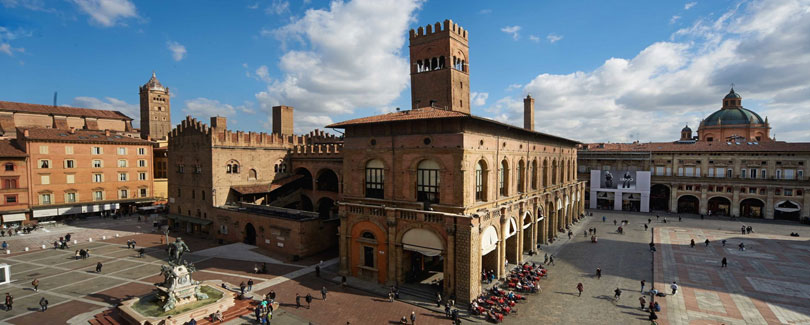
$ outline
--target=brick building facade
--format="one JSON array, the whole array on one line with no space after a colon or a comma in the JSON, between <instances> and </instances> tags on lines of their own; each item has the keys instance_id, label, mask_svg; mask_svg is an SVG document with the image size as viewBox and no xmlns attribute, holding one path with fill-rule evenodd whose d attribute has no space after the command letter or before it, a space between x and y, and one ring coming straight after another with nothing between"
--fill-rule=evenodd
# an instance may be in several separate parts
<instances>
[{"instance_id":1,"label":"brick building facade","mask_svg":"<svg viewBox=\"0 0 810 325\"><path fill-rule=\"evenodd\" d=\"M810 143L792 143L770 139L768 122L755 113L742 107L742 97L732 89L724 98L722 108L702 121L697 135L692 136L692 130L687 126L681 132L680 140L672 142L619 144L599 143L582 145L578 154L579 165L578 176L583 181L588 181L590 170L633 170L650 171L652 175L651 182L650 205L651 210L685 213L738 216L770 219L803 220L810 218L810 193L810 181L805 177L806 167L810 162ZM589 201L595 199L595 192L585 196Z\"/></svg>"},{"instance_id":2,"label":"brick building facade","mask_svg":"<svg viewBox=\"0 0 810 325\"><path fill-rule=\"evenodd\" d=\"M28 179L28 155L12 140L0 140L0 174L0 213L2 224L9 225L15 225L26 221L29 210Z\"/></svg>"}]
</instances>

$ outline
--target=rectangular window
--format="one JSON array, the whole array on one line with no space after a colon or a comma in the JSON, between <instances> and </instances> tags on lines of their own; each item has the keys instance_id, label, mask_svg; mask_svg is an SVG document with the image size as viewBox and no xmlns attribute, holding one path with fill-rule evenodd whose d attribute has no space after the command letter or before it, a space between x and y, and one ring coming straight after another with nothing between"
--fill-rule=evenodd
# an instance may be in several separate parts
<instances>
[{"instance_id":1,"label":"rectangular window","mask_svg":"<svg viewBox=\"0 0 810 325\"><path fill-rule=\"evenodd\" d=\"M92 167L95 168L102 168L103 166L103 161L101 160L93 160L92 163Z\"/></svg>"},{"instance_id":2,"label":"rectangular window","mask_svg":"<svg viewBox=\"0 0 810 325\"><path fill-rule=\"evenodd\" d=\"M126 189L122 189L120 190L119 191L119 198L123 199L128 198L128 190Z\"/></svg>"},{"instance_id":3,"label":"rectangular window","mask_svg":"<svg viewBox=\"0 0 810 325\"><path fill-rule=\"evenodd\" d=\"M672 169L671 167L667 167L666 172L666 176L671 176L672 174Z\"/></svg>"},{"instance_id":4,"label":"rectangular window","mask_svg":"<svg viewBox=\"0 0 810 325\"><path fill-rule=\"evenodd\" d=\"M128 173L119 173L119 181L127 181L128 179Z\"/></svg>"},{"instance_id":5,"label":"rectangular window","mask_svg":"<svg viewBox=\"0 0 810 325\"><path fill-rule=\"evenodd\" d=\"M146 180L147 174L148 173L143 172L139 172L138 176L138 180L142 180L140 181Z\"/></svg>"},{"instance_id":6,"label":"rectangular window","mask_svg":"<svg viewBox=\"0 0 810 325\"><path fill-rule=\"evenodd\" d=\"M40 146L39 147L39 153L42 154L48 154L48 146L42 145Z\"/></svg>"},{"instance_id":7,"label":"rectangular window","mask_svg":"<svg viewBox=\"0 0 810 325\"><path fill-rule=\"evenodd\" d=\"M781 169L777 169L776 171L775 178L777 179L781 179L782 177L782 173Z\"/></svg>"},{"instance_id":8,"label":"rectangular window","mask_svg":"<svg viewBox=\"0 0 810 325\"><path fill-rule=\"evenodd\" d=\"M16 166L12 163L6 163L5 166L5 171L14 171L15 167Z\"/></svg>"},{"instance_id":9,"label":"rectangular window","mask_svg":"<svg viewBox=\"0 0 810 325\"><path fill-rule=\"evenodd\" d=\"M793 190L791 189L784 189L784 196L792 196L793 194Z\"/></svg>"},{"instance_id":10,"label":"rectangular window","mask_svg":"<svg viewBox=\"0 0 810 325\"><path fill-rule=\"evenodd\" d=\"M656 172L655 174L659 176L664 176L665 174L665 167L661 166L657 166L659 167L655 167Z\"/></svg>"},{"instance_id":11,"label":"rectangular window","mask_svg":"<svg viewBox=\"0 0 810 325\"><path fill-rule=\"evenodd\" d=\"M65 196L65 202L68 203L75 203L76 201L76 193L66 193Z\"/></svg>"},{"instance_id":12,"label":"rectangular window","mask_svg":"<svg viewBox=\"0 0 810 325\"><path fill-rule=\"evenodd\" d=\"M797 173L797 179L799 180L803 180L803 170L798 170Z\"/></svg>"},{"instance_id":13,"label":"rectangular window","mask_svg":"<svg viewBox=\"0 0 810 325\"><path fill-rule=\"evenodd\" d=\"M147 163L146 160L138 160L138 167L147 167Z\"/></svg>"},{"instance_id":14,"label":"rectangular window","mask_svg":"<svg viewBox=\"0 0 810 325\"><path fill-rule=\"evenodd\" d=\"M6 189L16 189L17 187L18 178L8 178L3 180L3 188Z\"/></svg>"},{"instance_id":15,"label":"rectangular window","mask_svg":"<svg viewBox=\"0 0 810 325\"><path fill-rule=\"evenodd\" d=\"M104 199L104 192L99 190L95 191L94 192L94 200L99 201Z\"/></svg>"},{"instance_id":16,"label":"rectangular window","mask_svg":"<svg viewBox=\"0 0 810 325\"><path fill-rule=\"evenodd\" d=\"M99 183L103 182L103 174L93 174L93 182L95 183Z\"/></svg>"},{"instance_id":17,"label":"rectangular window","mask_svg":"<svg viewBox=\"0 0 810 325\"><path fill-rule=\"evenodd\" d=\"M757 193L757 189L755 188L749 188L748 191L749 189L749 194L755 194Z\"/></svg>"},{"instance_id":18,"label":"rectangular window","mask_svg":"<svg viewBox=\"0 0 810 325\"><path fill-rule=\"evenodd\" d=\"M695 176L697 177L701 177L701 169L700 167L696 167L695 172Z\"/></svg>"},{"instance_id":19,"label":"rectangular window","mask_svg":"<svg viewBox=\"0 0 810 325\"><path fill-rule=\"evenodd\" d=\"M384 177L383 168L375 168L367 167L365 170L366 176L365 174L366 185L365 183L366 193L366 197L371 198L375 198L382 199L384 196Z\"/></svg>"},{"instance_id":20,"label":"rectangular window","mask_svg":"<svg viewBox=\"0 0 810 325\"><path fill-rule=\"evenodd\" d=\"M5 198L5 203L8 204L13 204L17 203L17 195L6 195Z\"/></svg>"},{"instance_id":21,"label":"rectangular window","mask_svg":"<svg viewBox=\"0 0 810 325\"><path fill-rule=\"evenodd\" d=\"M127 148L123 147L118 147L117 149L118 155L126 155L127 153Z\"/></svg>"},{"instance_id":22,"label":"rectangular window","mask_svg":"<svg viewBox=\"0 0 810 325\"><path fill-rule=\"evenodd\" d=\"M364 246L363 247L364 258L364 262L363 264L365 267L374 268L374 251L375 251L374 247Z\"/></svg>"},{"instance_id":23,"label":"rectangular window","mask_svg":"<svg viewBox=\"0 0 810 325\"><path fill-rule=\"evenodd\" d=\"M475 197L476 201L483 201L484 197L483 184L483 170L479 169L476 169L475 174L476 183L475 184Z\"/></svg>"},{"instance_id":24,"label":"rectangular window","mask_svg":"<svg viewBox=\"0 0 810 325\"><path fill-rule=\"evenodd\" d=\"M103 154L103 152L102 147L92 147L91 152L94 155L99 155Z\"/></svg>"},{"instance_id":25,"label":"rectangular window","mask_svg":"<svg viewBox=\"0 0 810 325\"><path fill-rule=\"evenodd\" d=\"M147 188L142 188L138 191L140 192L140 197L147 197L148 193L148 192Z\"/></svg>"},{"instance_id":26,"label":"rectangular window","mask_svg":"<svg viewBox=\"0 0 810 325\"><path fill-rule=\"evenodd\" d=\"M140 155L145 155L146 153L146 149L144 148L138 148L137 150L137 154Z\"/></svg>"},{"instance_id":27,"label":"rectangular window","mask_svg":"<svg viewBox=\"0 0 810 325\"><path fill-rule=\"evenodd\" d=\"M795 170L793 169L786 169L783 171L784 179L789 180L794 180L795 178Z\"/></svg>"},{"instance_id":28,"label":"rectangular window","mask_svg":"<svg viewBox=\"0 0 810 325\"><path fill-rule=\"evenodd\" d=\"M733 178L733 169L727 169L727 177L731 178L732 176Z\"/></svg>"},{"instance_id":29,"label":"rectangular window","mask_svg":"<svg viewBox=\"0 0 810 325\"><path fill-rule=\"evenodd\" d=\"M40 175L40 180L42 185L46 185L50 184L50 175Z\"/></svg>"},{"instance_id":30,"label":"rectangular window","mask_svg":"<svg viewBox=\"0 0 810 325\"><path fill-rule=\"evenodd\" d=\"M40 194L39 196L40 204L51 204L52 202L51 194Z\"/></svg>"},{"instance_id":31,"label":"rectangular window","mask_svg":"<svg viewBox=\"0 0 810 325\"><path fill-rule=\"evenodd\" d=\"M760 172L760 176L762 179L766 179L767 177L767 169L761 169Z\"/></svg>"},{"instance_id":32,"label":"rectangular window","mask_svg":"<svg viewBox=\"0 0 810 325\"><path fill-rule=\"evenodd\" d=\"M685 176L689 177L693 177L695 176L694 171L694 167L686 167L685 170Z\"/></svg>"},{"instance_id":33,"label":"rectangular window","mask_svg":"<svg viewBox=\"0 0 810 325\"><path fill-rule=\"evenodd\" d=\"M747 176L747 170L745 169L741 169L740 174L740 178L746 178Z\"/></svg>"},{"instance_id":34,"label":"rectangular window","mask_svg":"<svg viewBox=\"0 0 810 325\"><path fill-rule=\"evenodd\" d=\"M757 169L751 169L750 172L750 178L752 179L756 179L757 177Z\"/></svg>"},{"instance_id":35,"label":"rectangular window","mask_svg":"<svg viewBox=\"0 0 810 325\"><path fill-rule=\"evenodd\" d=\"M51 165L50 160L44 159L40 159L38 162L38 167L43 169L47 169L51 167Z\"/></svg>"},{"instance_id":36,"label":"rectangular window","mask_svg":"<svg viewBox=\"0 0 810 325\"><path fill-rule=\"evenodd\" d=\"M708 177L714 177L714 168L709 168L708 173Z\"/></svg>"},{"instance_id":37,"label":"rectangular window","mask_svg":"<svg viewBox=\"0 0 810 325\"><path fill-rule=\"evenodd\" d=\"M68 169L71 168L75 168L75 160L69 159L64 161L64 168Z\"/></svg>"},{"instance_id":38,"label":"rectangular window","mask_svg":"<svg viewBox=\"0 0 810 325\"><path fill-rule=\"evenodd\" d=\"M439 203L439 169L417 169L417 201Z\"/></svg>"},{"instance_id":39,"label":"rectangular window","mask_svg":"<svg viewBox=\"0 0 810 325\"><path fill-rule=\"evenodd\" d=\"M118 160L118 167L127 167L127 160Z\"/></svg>"},{"instance_id":40,"label":"rectangular window","mask_svg":"<svg viewBox=\"0 0 810 325\"><path fill-rule=\"evenodd\" d=\"M74 153L73 146L65 146L65 154L72 154Z\"/></svg>"},{"instance_id":41,"label":"rectangular window","mask_svg":"<svg viewBox=\"0 0 810 325\"><path fill-rule=\"evenodd\" d=\"M73 174L66 174L66 183L69 184L74 184L75 182L75 175Z\"/></svg>"},{"instance_id":42,"label":"rectangular window","mask_svg":"<svg viewBox=\"0 0 810 325\"><path fill-rule=\"evenodd\" d=\"M678 173L677 176L684 176L684 171L683 167L679 167L678 169Z\"/></svg>"}]
</instances>

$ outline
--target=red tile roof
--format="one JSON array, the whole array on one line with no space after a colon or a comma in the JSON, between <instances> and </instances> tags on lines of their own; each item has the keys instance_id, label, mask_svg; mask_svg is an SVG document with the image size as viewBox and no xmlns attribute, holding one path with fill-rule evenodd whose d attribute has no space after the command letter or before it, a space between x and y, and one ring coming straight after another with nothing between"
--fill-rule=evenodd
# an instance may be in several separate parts
<instances>
[{"instance_id":1,"label":"red tile roof","mask_svg":"<svg viewBox=\"0 0 810 325\"><path fill-rule=\"evenodd\" d=\"M0 140L0 157L25 157L28 155L24 151L18 148L16 141L12 140Z\"/></svg>"},{"instance_id":2,"label":"red tile roof","mask_svg":"<svg viewBox=\"0 0 810 325\"><path fill-rule=\"evenodd\" d=\"M810 152L810 143L806 142L794 142L772 141L753 143L755 142L733 142L731 143L719 141L714 142L699 141L692 143L664 142L638 143L593 143L584 145L579 151L590 152L693 152L798 152Z\"/></svg>"},{"instance_id":3,"label":"red tile roof","mask_svg":"<svg viewBox=\"0 0 810 325\"><path fill-rule=\"evenodd\" d=\"M154 142L138 138L134 138L113 132L112 131L108 137L104 131L82 130L75 130L73 134L69 130L65 130L42 128L31 128L27 129L20 129L18 136L22 135L24 131L28 131L28 136L21 136L27 140L56 141L74 142L95 143L116 143L142 145L153 145Z\"/></svg>"},{"instance_id":4,"label":"red tile roof","mask_svg":"<svg viewBox=\"0 0 810 325\"><path fill-rule=\"evenodd\" d=\"M88 117L125 120L131 120L133 119L118 111L83 108L79 108L63 106L44 105L14 102L0 101L0 111L18 112L38 114L47 114L84 117Z\"/></svg>"},{"instance_id":5,"label":"red tile roof","mask_svg":"<svg viewBox=\"0 0 810 325\"><path fill-rule=\"evenodd\" d=\"M264 183L244 185L232 185L231 189L243 195L250 194L267 193L279 188L284 185L288 184L303 177L303 175L293 175L280 179L276 180L270 183Z\"/></svg>"},{"instance_id":6,"label":"red tile roof","mask_svg":"<svg viewBox=\"0 0 810 325\"><path fill-rule=\"evenodd\" d=\"M385 114L365 117L354 119L336 123L326 126L328 128L342 128L353 125L380 123L387 122L411 120L426 119L436 119L447 118L466 117L471 115L460 112L429 107L416 109L394 112Z\"/></svg>"}]
</instances>

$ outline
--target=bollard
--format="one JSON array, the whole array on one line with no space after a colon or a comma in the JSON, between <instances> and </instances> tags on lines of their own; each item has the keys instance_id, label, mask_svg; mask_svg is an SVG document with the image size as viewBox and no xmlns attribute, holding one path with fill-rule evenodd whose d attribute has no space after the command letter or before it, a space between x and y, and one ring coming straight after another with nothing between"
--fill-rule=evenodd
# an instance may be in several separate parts
<instances>
[{"instance_id":1,"label":"bollard","mask_svg":"<svg viewBox=\"0 0 810 325\"><path fill-rule=\"evenodd\" d=\"M119 238L119 234L117 232L115 235L116 238Z\"/></svg>"},{"instance_id":2,"label":"bollard","mask_svg":"<svg viewBox=\"0 0 810 325\"><path fill-rule=\"evenodd\" d=\"M10 254L11 252L11 250L6 250L6 254Z\"/></svg>"},{"instance_id":3,"label":"bollard","mask_svg":"<svg viewBox=\"0 0 810 325\"><path fill-rule=\"evenodd\" d=\"M88 241L91 242L94 240L92 238L88 238Z\"/></svg>"},{"instance_id":4,"label":"bollard","mask_svg":"<svg viewBox=\"0 0 810 325\"><path fill-rule=\"evenodd\" d=\"M74 245L77 244L78 241L74 239L73 242Z\"/></svg>"},{"instance_id":5,"label":"bollard","mask_svg":"<svg viewBox=\"0 0 810 325\"><path fill-rule=\"evenodd\" d=\"M43 244L41 247L42 249L46 249L46 245Z\"/></svg>"},{"instance_id":6,"label":"bollard","mask_svg":"<svg viewBox=\"0 0 810 325\"><path fill-rule=\"evenodd\" d=\"M102 236L102 240L106 240L106 236Z\"/></svg>"},{"instance_id":7,"label":"bollard","mask_svg":"<svg viewBox=\"0 0 810 325\"><path fill-rule=\"evenodd\" d=\"M29 247L25 247L24 250L26 252L30 251L29 250Z\"/></svg>"}]
</instances>

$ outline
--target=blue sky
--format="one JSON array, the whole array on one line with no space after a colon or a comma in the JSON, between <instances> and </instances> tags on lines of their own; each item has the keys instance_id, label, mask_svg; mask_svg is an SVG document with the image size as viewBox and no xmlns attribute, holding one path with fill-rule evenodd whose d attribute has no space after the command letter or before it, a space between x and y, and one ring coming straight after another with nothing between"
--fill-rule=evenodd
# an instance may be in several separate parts
<instances>
[{"instance_id":1,"label":"blue sky","mask_svg":"<svg viewBox=\"0 0 810 325\"><path fill-rule=\"evenodd\" d=\"M120 110L138 119L137 87L147 81L152 71L172 90L172 117L175 125L188 114L206 121L213 114L228 116L231 129L267 131L270 124L268 108L279 103L296 107L296 132L307 132L331 122L410 107L407 30L449 18L469 31L471 84L474 97L473 113L522 126L522 97L529 93L537 99L536 129L583 141L665 141L677 139L684 124L696 127L700 120L718 108L731 82L744 97L743 105L769 118L778 140L809 141L810 47L810 0L723 1L462 1L362 0L342 1L248 0L244 1L0 0L0 100L50 104L54 91L59 91L59 104Z\"/></svg>"}]
</instances>

